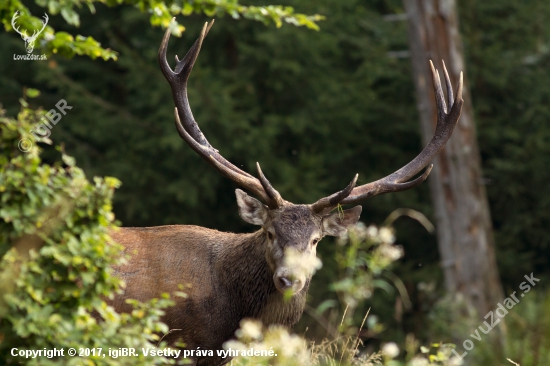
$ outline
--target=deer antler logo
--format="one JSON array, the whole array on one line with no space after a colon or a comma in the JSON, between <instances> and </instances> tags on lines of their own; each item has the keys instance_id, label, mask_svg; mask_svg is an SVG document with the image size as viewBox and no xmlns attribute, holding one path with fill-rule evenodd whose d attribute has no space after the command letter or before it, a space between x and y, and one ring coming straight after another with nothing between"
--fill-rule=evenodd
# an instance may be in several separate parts
<instances>
[{"instance_id":1,"label":"deer antler logo","mask_svg":"<svg viewBox=\"0 0 550 366\"><path fill-rule=\"evenodd\" d=\"M47 14L45 13L44 17L43 26L39 31L35 30L32 35L33 36L28 36L26 30L22 32L18 29L20 28L15 25L16 19L20 17L17 10L12 17L11 24L15 31L20 34L25 43L25 48L26 46L27 53L32 53L33 51L36 39L45 28L47 24L49 19Z\"/></svg>"}]
</instances>

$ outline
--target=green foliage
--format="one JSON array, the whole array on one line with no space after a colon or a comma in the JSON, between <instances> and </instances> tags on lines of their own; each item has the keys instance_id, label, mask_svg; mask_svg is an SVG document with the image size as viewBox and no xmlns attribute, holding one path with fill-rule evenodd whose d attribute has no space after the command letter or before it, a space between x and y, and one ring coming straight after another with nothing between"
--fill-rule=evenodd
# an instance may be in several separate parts
<instances>
[{"instance_id":1,"label":"green foliage","mask_svg":"<svg viewBox=\"0 0 550 366\"><path fill-rule=\"evenodd\" d=\"M317 23L325 18L320 15L307 15L294 12L293 8L289 6L270 5L266 6L243 6L236 0L90 0L35 0L36 4L47 9L50 15L60 14L66 23L79 28L81 22L80 15L75 8L80 8L85 4L92 14L96 13L96 3L110 7L125 5L131 5L143 12L150 14L150 25L170 28L174 35L180 36L185 29L184 26L172 21L172 18L180 14L187 16L194 14L204 14L209 17L220 17L226 14L235 19L244 18L262 22L267 25L273 23L278 29L284 23L300 26L304 26L310 29L319 30ZM75 36L63 31L55 31L53 27L49 26L38 37L42 51L48 54L59 54L70 59L75 55L86 55L93 59L100 58L107 60L117 58L117 53L108 48L102 48L101 44L91 37L79 35ZM37 30L42 26L43 19L32 15L29 9L19 0L7 0L0 5L0 19L7 31L14 31L11 23L13 14L18 11L20 15L16 22L22 29Z\"/></svg>"},{"instance_id":2,"label":"green foliage","mask_svg":"<svg viewBox=\"0 0 550 366\"><path fill-rule=\"evenodd\" d=\"M402 1L289 0L284 3L306 14L326 14L321 32L305 32L294 27L266 27L254 22L234 22L231 14L219 18L206 39L190 80L189 93L194 116L209 139L228 159L251 173L259 160L271 182L290 202L310 202L342 188L356 172L361 184L385 176L409 161L421 149L409 59L388 58L388 51L407 50L406 22L386 22L382 15L402 13ZM62 44L47 62L10 61L9 55L22 52L21 38L13 32L0 34L0 65L0 100L12 115L19 109L18 97L25 87L39 88L43 93L29 104L52 107L62 97L75 108L52 130L51 140L64 143L89 176L115 175L125 182L113 200L116 214L125 225L196 224L234 232L253 230L238 218L232 184L218 174L181 141L173 128L173 99L157 65L156 55L163 31L151 27L152 7L117 6L110 8L99 5L94 16L77 8L82 35L87 34L106 48L119 50L118 62L92 62L86 58L63 59ZM548 105L550 101L549 27L550 3L536 0L458 1L466 57L466 81L476 115L481 152L495 231L498 261L505 287L514 286L527 270L548 273L550 253L548 180L549 152ZM401 312L393 294L380 291L359 307L355 316L359 318L372 306L386 330L378 336L404 345L407 333L412 332L422 339L429 339L426 314L442 295L443 282L435 238L408 219L396 223L396 241L403 245L406 255L393 269L409 291L414 309ZM432 218L427 183L411 191L375 197L364 203L363 221L380 223L395 207L412 207ZM338 275L336 252L343 249L326 238L318 248L325 265L314 277L310 291L312 307L333 306L340 298L326 286ZM181 5L187 29L182 39L171 39L169 60L186 52L208 18L200 9ZM306 314L300 326L312 339L326 333ZM19 1L0 2L1 16L6 30ZM50 22L52 29L72 34L64 19L52 15ZM445 317L438 329L459 328L463 325ZM166 3L157 24L171 20L170 3ZM58 154L45 146L44 160L55 161ZM40 16L44 9L28 5L34 15ZM21 23L33 30L40 26L39 18L33 24ZM262 2L249 0L250 9Z\"/></svg>"},{"instance_id":3,"label":"green foliage","mask_svg":"<svg viewBox=\"0 0 550 366\"><path fill-rule=\"evenodd\" d=\"M101 348L104 356L109 348L130 347L154 347L159 340L157 333L167 333L167 326L159 321L163 309L173 303L166 297L143 304L133 301L134 309L131 314L118 314L103 300L122 287L122 281L113 276L110 267L120 262L121 247L110 239L109 230L115 229L111 201L114 189L120 184L116 178L96 178L90 183L73 158L62 153L62 161L51 165L42 163L39 149L35 144L25 154L19 150L19 142L23 139L35 140L30 132L44 116L44 111L35 111L25 107L26 101L22 100L23 107L15 120L7 116L3 110L0 114L0 364L57 365L129 365L129 359L96 356L67 357L68 348ZM13 357L11 351L14 347L20 350L65 349L65 357L49 359L44 357L32 359ZM132 365L166 364L173 361L161 357L149 358L141 355L130 359ZM99 315L106 321L97 322L94 313ZM36 91L29 91L29 95L37 95Z\"/></svg>"},{"instance_id":4,"label":"green foliage","mask_svg":"<svg viewBox=\"0 0 550 366\"><path fill-rule=\"evenodd\" d=\"M504 346L505 352L505 356L517 362L523 366L535 366L547 364L550 360L550 311L550 292L534 292L523 298L521 303L514 307L514 312L510 312L505 319L506 325L505 341ZM491 357L493 353L489 348L481 352L483 356L476 358L481 362L491 363Z\"/></svg>"},{"instance_id":5,"label":"green foliage","mask_svg":"<svg viewBox=\"0 0 550 366\"><path fill-rule=\"evenodd\" d=\"M334 17L326 21L327 32L308 32L290 27L275 29L248 22L235 22L226 18L218 19L207 37L190 80L189 90L191 105L198 122L208 138L229 160L251 172L257 159L266 168L268 176L285 198L295 202L310 202L341 188L355 172L360 172L360 183L387 174L418 152L419 144L416 121L406 117L415 110L413 103L406 107L399 105L404 100L413 101L413 94L405 92L392 93L400 85L410 83L408 64L398 60L386 59L387 39L376 31L373 24L364 34L358 33L355 22L363 18L392 33L391 26L357 2L336 4ZM63 96L75 109L55 128L52 135L63 141L85 169L95 175L114 174L126 183L115 198L118 217L127 225L154 225L172 223L195 223L232 231L247 229L238 217L231 183L215 172L181 141L173 126L172 101L167 84L158 69L156 55L163 32L143 27L146 17L130 7L101 13L102 22L96 24L94 17L87 17L85 24L113 48L121 50L118 63L96 63L75 59L68 61L56 58L54 62L10 63L18 82L6 82L6 86L41 84L47 92L36 103L51 105ZM197 36L205 20L194 17L187 24L187 40L170 40L168 60L173 60L174 54L183 55ZM381 212L384 218L396 199L404 205L427 191L417 191L379 197L365 215ZM355 20L351 23L345 16L356 8ZM387 128L380 130L381 120L393 121ZM2 99L10 106L10 94L6 91ZM295 6L308 5L311 11L312 4L296 2ZM323 3L321 9L328 9L329 3ZM4 52L10 54L8 41Z\"/></svg>"},{"instance_id":6,"label":"green foliage","mask_svg":"<svg viewBox=\"0 0 550 366\"><path fill-rule=\"evenodd\" d=\"M211 143L229 160L253 174L256 162L260 162L268 178L287 200L297 203L309 203L339 190L358 172L360 185L387 175L414 157L421 149L409 61L387 57L387 51L407 49L406 24L385 22L381 15L400 11L401 2L317 1L293 0L287 4L308 14L329 14L321 32L310 32L294 27L266 27L256 22L237 22L229 17L218 18L205 41L189 82L189 97L194 116ZM254 229L239 218L235 201L234 185L216 172L179 138L173 124L173 102L169 88L157 65L157 52L163 31L149 27L149 16L131 7L97 8L97 15L81 14L81 28L107 47L121 51L117 62L91 62L83 57L67 61L55 55L46 62L9 62L0 65L0 98L8 110L18 103L13 97L25 86L40 88L44 93L30 104L52 107L62 97L74 108L53 129L50 138L57 143L63 142L89 176L115 175L124 182L114 199L116 216L127 226L148 226L168 224L195 224L226 231L246 232ZM424 185L417 189L397 194L379 196L365 202L362 216L365 222L382 221L395 207L411 207L430 214L428 188ZM408 250L407 262L416 274L418 261L437 263L434 237L411 225L398 241ZM329 238L318 247L326 265L314 277L310 291L314 307L324 300L337 300L336 294L325 286L336 277L335 247ZM186 19L184 39L170 39L168 60L183 56L194 41L208 17L195 15ZM383 310L377 313L385 324L400 333L402 324L392 323L393 309L385 303L394 298L381 290L381 295L371 300ZM21 40L11 34L0 34L0 53L9 55L21 47ZM62 20L51 17L52 27L65 30ZM55 160L55 153L46 148L44 159ZM304 315L303 330L312 319ZM408 274L406 286L415 286ZM357 311L360 318L368 307ZM309 334L321 333L311 327Z\"/></svg>"},{"instance_id":7,"label":"green foliage","mask_svg":"<svg viewBox=\"0 0 550 366\"><path fill-rule=\"evenodd\" d=\"M402 253L394 244L393 228L388 226L379 228L372 225L367 228L360 223L349 230L349 236L340 240L339 245L341 249L338 260L344 270L343 278L333 283L333 287L339 291L346 307L338 326L324 319L321 311L317 309L317 320L323 322L330 331L331 338L327 338L318 343L311 342L309 346L304 338L290 333L287 329L277 326L262 327L262 323L254 320L242 320L240 329L236 333L237 340L228 341L224 345L224 349L236 351L239 356L231 363L238 366L255 365L302 365L319 366L323 365L362 366L384 365L389 366L455 366L460 364L459 359L452 355L453 344L433 343L427 347L421 345L410 333L403 345L398 346L394 341L383 344L379 353L367 354L361 338L362 330L372 335L378 335L384 327L376 322L376 317L368 311L362 320L356 320L352 315L358 305L371 296L364 294L373 292L376 288L389 286L380 286L380 274L398 260ZM272 351L270 355L252 356L252 351ZM356 286L347 286L348 282L356 282ZM357 289L362 286L361 292Z\"/></svg>"},{"instance_id":8,"label":"green foliage","mask_svg":"<svg viewBox=\"0 0 550 366\"><path fill-rule=\"evenodd\" d=\"M382 276L383 272L388 271L391 265L403 255L402 247L394 244L395 239L392 228L388 227L379 228L372 226L366 227L362 224L358 224L354 229L349 231L349 239L339 241L336 256L340 278L332 286L334 290L338 292L341 303L345 304L346 310L341 326L341 331L349 327L353 320L353 316L359 303L372 297L375 289L383 289L393 294L393 288L390 282ZM356 333L357 329L352 329L352 333Z\"/></svg>"},{"instance_id":9,"label":"green foliage","mask_svg":"<svg viewBox=\"0 0 550 366\"><path fill-rule=\"evenodd\" d=\"M465 362L473 362L477 364L487 365L508 364L501 361L506 358L516 362L523 366L532 366L547 365L550 360L550 315L548 311L550 307L550 293L546 291L533 290L519 298L520 302L513 307L500 321L495 314L494 324L498 323L497 328L486 335L478 331L484 337L479 341L473 340L470 335L481 325L486 330L486 325L481 322L473 309L467 309L464 301L459 298L452 298L448 297L441 299L431 311L428 323L431 339L454 339L459 346L459 354L463 352L462 342L469 339L474 341L474 347L465 357ZM450 328L449 324L454 324Z\"/></svg>"},{"instance_id":10,"label":"green foliage","mask_svg":"<svg viewBox=\"0 0 550 366\"><path fill-rule=\"evenodd\" d=\"M76 55L86 55L93 59L100 57L105 60L116 59L116 52L109 49L102 48L100 43L96 41L93 37L78 35L75 37L68 33L63 31L56 32L49 24L38 37L36 43L36 47L48 55L59 54L64 57L70 58ZM25 31L29 35L35 30L41 29L44 19L39 16L33 16L28 8L20 0L11 0L0 3L0 19L3 24L6 31L15 31L11 23L13 15L18 12L19 16L16 20L16 24L19 28L21 32ZM51 1L45 1L37 0L36 3L41 6L48 6L48 10L51 15L61 14L67 23L75 26L79 26L79 15L71 8L75 5L80 5L80 1L60 2L55 0ZM93 1L89 1L90 5L93 10Z\"/></svg>"}]
</instances>

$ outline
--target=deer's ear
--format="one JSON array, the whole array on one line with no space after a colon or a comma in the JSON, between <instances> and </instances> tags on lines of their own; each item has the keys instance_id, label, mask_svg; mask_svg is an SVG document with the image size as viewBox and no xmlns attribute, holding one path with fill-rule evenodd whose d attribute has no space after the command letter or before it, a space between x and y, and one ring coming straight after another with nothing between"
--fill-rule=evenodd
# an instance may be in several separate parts
<instances>
[{"instance_id":1,"label":"deer's ear","mask_svg":"<svg viewBox=\"0 0 550 366\"><path fill-rule=\"evenodd\" d=\"M243 191L239 189L236 189L236 195L239 213L239 214L243 220L251 224L258 225L262 225L266 222L268 215L268 208L263 204L259 201L253 198L248 195Z\"/></svg>"},{"instance_id":2,"label":"deer's ear","mask_svg":"<svg viewBox=\"0 0 550 366\"><path fill-rule=\"evenodd\" d=\"M323 234L331 236L340 236L346 233L349 226L356 224L359 219L362 210L362 206L357 206L350 209L338 212L336 212L324 217L322 222Z\"/></svg>"}]
</instances>

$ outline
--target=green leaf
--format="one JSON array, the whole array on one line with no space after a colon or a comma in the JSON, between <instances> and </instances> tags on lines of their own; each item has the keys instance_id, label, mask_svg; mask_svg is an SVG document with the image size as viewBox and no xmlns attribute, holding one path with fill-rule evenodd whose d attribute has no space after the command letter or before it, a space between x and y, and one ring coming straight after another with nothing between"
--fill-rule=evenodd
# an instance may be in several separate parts
<instances>
[{"instance_id":1,"label":"green leaf","mask_svg":"<svg viewBox=\"0 0 550 366\"><path fill-rule=\"evenodd\" d=\"M35 98L39 96L40 95L40 91L37 89L31 88L27 88L26 91L26 95L30 98Z\"/></svg>"},{"instance_id":2,"label":"green leaf","mask_svg":"<svg viewBox=\"0 0 550 366\"><path fill-rule=\"evenodd\" d=\"M330 299L326 299L328 300L324 300L321 304L320 303L317 307L316 311L320 314L324 313L327 309L332 308L338 306L338 302L336 300Z\"/></svg>"},{"instance_id":3,"label":"green leaf","mask_svg":"<svg viewBox=\"0 0 550 366\"><path fill-rule=\"evenodd\" d=\"M65 19L67 23L78 27L80 24L79 15L71 8L67 7L63 7L61 10L61 14L64 19Z\"/></svg>"}]
</instances>

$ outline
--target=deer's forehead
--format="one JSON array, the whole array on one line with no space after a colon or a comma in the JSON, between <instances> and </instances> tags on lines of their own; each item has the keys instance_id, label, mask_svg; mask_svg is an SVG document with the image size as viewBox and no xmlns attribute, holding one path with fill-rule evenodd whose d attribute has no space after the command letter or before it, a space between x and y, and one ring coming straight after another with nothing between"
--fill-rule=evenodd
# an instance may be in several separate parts
<instances>
[{"instance_id":1,"label":"deer's forehead","mask_svg":"<svg viewBox=\"0 0 550 366\"><path fill-rule=\"evenodd\" d=\"M303 237L308 238L320 229L321 219L312 213L312 212L308 206L296 205L273 212L272 224L278 235L281 236L291 238Z\"/></svg>"}]
</instances>

